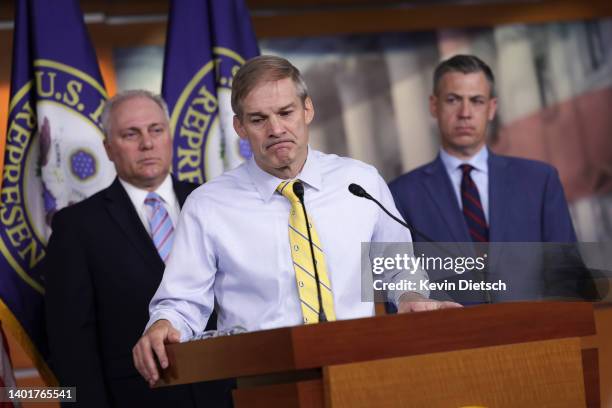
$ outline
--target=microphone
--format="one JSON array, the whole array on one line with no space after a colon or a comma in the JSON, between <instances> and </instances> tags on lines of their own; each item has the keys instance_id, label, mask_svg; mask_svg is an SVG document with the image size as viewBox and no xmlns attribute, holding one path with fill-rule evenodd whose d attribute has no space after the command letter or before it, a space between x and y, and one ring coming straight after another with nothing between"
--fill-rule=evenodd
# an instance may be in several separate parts
<instances>
[{"instance_id":1,"label":"microphone","mask_svg":"<svg viewBox=\"0 0 612 408\"><path fill-rule=\"evenodd\" d=\"M364 188L357 184L351 183L348 187L348 189L353 195L367 199L372 201L376 203L386 214L409 230L422 238L426 241L432 243L435 241L418 230L413 226L398 218L392 214L377 200L370 195Z\"/></svg>"},{"instance_id":2,"label":"microphone","mask_svg":"<svg viewBox=\"0 0 612 408\"><path fill-rule=\"evenodd\" d=\"M348 188L351 193L359 197L367 198L368 199L373 200L372 196L369 195L360 185L353 183L351 183Z\"/></svg>"},{"instance_id":3,"label":"microphone","mask_svg":"<svg viewBox=\"0 0 612 408\"><path fill-rule=\"evenodd\" d=\"M359 185L352 182L347 189L356 196L365 198L374 202L389 216L412 232L418 235L429 243L432 243L436 247L440 249L444 252L454 257L457 256L445 248L440 248L437 242L418 230L413 226L396 217L387 210L379 201L375 199ZM485 290L486 303L492 303L490 291ZM482 279L487 281L487 272L485 269L482 274Z\"/></svg>"},{"instance_id":4,"label":"microphone","mask_svg":"<svg viewBox=\"0 0 612 408\"><path fill-rule=\"evenodd\" d=\"M298 198L301 204L303 211L305 219L308 238L314 271L316 287L317 287L317 297L319 309L319 322L328 322L322 304L321 290L320 286L320 282L314 250L313 241L312 242L310 223L307 214L306 208L304 202L304 188L303 184L300 180L296 180L293 186L293 192Z\"/></svg>"}]
</instances>

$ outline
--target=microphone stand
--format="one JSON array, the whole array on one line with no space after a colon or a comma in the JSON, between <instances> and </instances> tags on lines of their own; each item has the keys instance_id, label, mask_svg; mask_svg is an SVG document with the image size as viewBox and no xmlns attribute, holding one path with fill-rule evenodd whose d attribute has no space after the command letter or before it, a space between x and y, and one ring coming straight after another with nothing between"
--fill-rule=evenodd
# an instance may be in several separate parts
<instances>
[{"instance_id":1,"label":"microphone stand","mask_svg":"<svg viewBox=\"0 0 612 408\"><path fill-rule=\"evenodd\" d=\"M440 247L437 242L418 230L413 226L399 219L389 212L379 201L374 198L364 189L359 184L351 183L347 189L354 195L360 197L365 198L374 202L389 216L397 222L406 228L412 233L413 232L418 235L426 241L432 244L446 253L454 257L457 255L445 248ZM489 290L485 290L485 299L486 303L492 303L491 294ZM486 268L482 274L482 279L487 282L487 273Z\"/></svg>"},{"instance_id":2,"label":"microphone stand","mask_svg":"<svg viewBox=\"0 0 612 408\"><path fill-rule=\"evenodd\" d=\"M319 322L327 322L327 320L324 309L323 309L319 276L318 272L317 263L315 256L314 251L313 241L312 241L310 224L304 202L304 187L301 181L297 180L293 185L293 191L298 198L301 204L303 211L305 219L308 238L313 265L315 277L315 281L317 289L317 297L319 309Z\"/></svg>"}]
</instances>

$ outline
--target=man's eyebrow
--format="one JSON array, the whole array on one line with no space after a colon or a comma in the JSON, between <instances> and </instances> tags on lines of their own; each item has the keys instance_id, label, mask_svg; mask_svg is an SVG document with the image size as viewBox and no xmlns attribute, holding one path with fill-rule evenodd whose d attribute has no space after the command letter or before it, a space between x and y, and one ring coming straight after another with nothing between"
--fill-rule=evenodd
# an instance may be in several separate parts
<instances>
[{"instance_id":1,"label":"man's eyebrow","mask_svg":"<svg viewBox=\"0 0 612 408\"><path fill-rule=\"evenodd\" d=\"M459 94L452 92L450 92L445 95L447 97L451 97L462 98L467 97L468 99L481 98L486 98L486 95L482 94L464 95Z\"/></svg>"},{"instance_id":2,"label":"man's eyebrow","mask_svg":"<svg viewBox=\"0 0 612 408\"><path fill-rule=\"evenodd\" d=\"M267 115L259 111L255 111L253 112L248 112L247 111L246 116L252 117L253 116L260 116L264 117L267 116ZM295 107L295 102L292 102L288 104L279 108L278 111L284 111Z\"/></svg>"},{"instance_id":3,"label":"man's eyebrow","mask_svg":"<svg viewBox=\"0 0 612 408\"><path fill-rule=\"evenodd\" d=\"M280 108L279 111L282 111L295 107L295 103L293 102L291 102L291 103Z\"/></svg>"}]
</instances>

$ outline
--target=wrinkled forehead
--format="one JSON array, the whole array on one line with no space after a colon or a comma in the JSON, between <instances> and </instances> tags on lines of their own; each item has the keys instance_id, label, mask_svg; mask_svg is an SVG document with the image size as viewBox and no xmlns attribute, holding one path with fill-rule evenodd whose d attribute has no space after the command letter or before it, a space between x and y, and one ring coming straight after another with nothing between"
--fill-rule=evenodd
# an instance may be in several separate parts
<instances>
[{"instance_id":1,"label":"wrinkled forehead","mask_svg":"<svg viewBox=\"0 0 612 408\"><path fill-rule=\"evenodd\" d=\"M277 110L288 105L300 103L296 86L290 78L285 78L278 80L273 80L259 81L246 95L242 101L243 112L247 114L254 111L267 110Z\"/></svg>"}]
</instances>

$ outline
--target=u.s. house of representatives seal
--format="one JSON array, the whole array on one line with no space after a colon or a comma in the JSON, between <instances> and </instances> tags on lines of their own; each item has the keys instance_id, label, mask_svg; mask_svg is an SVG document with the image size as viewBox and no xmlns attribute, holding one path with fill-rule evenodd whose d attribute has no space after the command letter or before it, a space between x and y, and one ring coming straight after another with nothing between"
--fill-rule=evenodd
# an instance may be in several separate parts
<instances>
[{"instance_id":1,"label":"u.s. house of representatives seal","mask_svg":"<svg viewBox=\"0 0 612 408\"><path fill-rule=\"evenodd\" d=\"M202 183L222 173L224 169L233 167L252 155L248 143L239 139L233 128L233 114L230 103L232 79L244 61L242 57L230 49L216 46L213 50L214 59L205 64L193 77L182 91L171 113L171 127L174 140L174 160L173 167L179 179L197 183Z\"/></svg>"},{"instance_id":2,"label":"u.s. house of representatives seal","mask_svg":"<svg viewBox=\"0 0 612 408\"><path fill-rule=\"evenodd\" d=\"M104 150L100 118L107 95L101 84L89 75L72 67L50 60L35 60L34 65L34 78L22 87L11 100L1 195L0 221L4 225L0 230L0 251L23 280L39 292L43 292L41 277L33 275L30 271L44 256L46 242L50 233L50 225L53 214L63 207L75 203L109 185L115 175L115 171Z\"/></svg>"}]
</instances>

